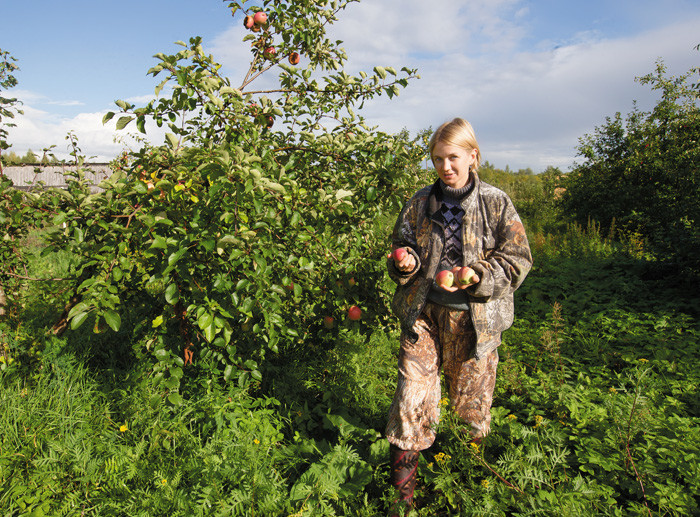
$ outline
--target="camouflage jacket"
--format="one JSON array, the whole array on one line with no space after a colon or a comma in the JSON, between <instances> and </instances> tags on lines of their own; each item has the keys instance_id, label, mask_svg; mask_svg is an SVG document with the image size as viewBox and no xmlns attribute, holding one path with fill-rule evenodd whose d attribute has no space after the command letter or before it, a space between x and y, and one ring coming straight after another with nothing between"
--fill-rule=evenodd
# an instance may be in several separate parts
<instances>
[{"instance_id":1,"label":"camouflage jacket","mask_svg":"<svg viewBox=\"0 0 700 517\"><path fill-rule=\"evenodd\" d=\"M523 281L532 266L532 259L524 227L510 199L503 191L480 181L477 174L473 172L474 188L462 201L461 205L465 212L462 224L463 264L472 268L480 277L480 282L465 289L477 337L476 358L482 357L500 345L501 332L510 327L514 316L513 293ZM444 246L444 229L439 212L442 194L439 182L420 189L404 206L395 224L392 240L393 248L406 247L416 259L417 267L411 273L402 273L394 265L393 259L387 259L388 274L397 284L391 308L399 319L402 331L414 341L418 338L412 328L426 302L427 295L433 284Z\"/></svg>"}]
</instances>

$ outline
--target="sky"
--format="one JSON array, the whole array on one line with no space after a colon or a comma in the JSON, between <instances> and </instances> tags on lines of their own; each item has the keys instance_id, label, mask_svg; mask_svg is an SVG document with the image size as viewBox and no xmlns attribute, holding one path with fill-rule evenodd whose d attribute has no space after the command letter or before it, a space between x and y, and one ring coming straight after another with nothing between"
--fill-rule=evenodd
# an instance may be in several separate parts
<instances>
[{"instance_id":1,"label":"sky","mask_svg":"<svg viewBox=\"0 0 700 517\"><path fill-rule=\"evenodd\" d=\"M575 162L578 140L619 112L626 115L635 107L651 109L657 96L648 86L640 85L634 78L651 73L662 59L670 75L679 75L700 64L700 2L694 0L432 0L363 0L349 5L329 31L331 39L341 39L348 55L347 72L370 71L375 65L416 68L422 79L412 81L398 98L381 97L367 104L362 112L369 124L389 133L407 129L413 134L459 116L472 122L484 159L499 168L544 170L551 165L567 172ZM121 98L142 106L152 96L159 79L146 74L158 52L174 53L181 49L173 42L201 35L206 52L212 54L235 85L245 72L249 53L240 13L232 17L226 2L215 0L32 0L1 0L0 49L11 52L21 69L15 74L19 85L3 95L21 99L23 112L9 131L11 150L22 156L30 148L36 153L52 145L58 158L68 158L66 135L71 131L78 137L81 152L95 161L109 161L133 140L100 121L107 111L117 111L114 101ZM160 143L161 135L154 134L154 143Z\"/></svg>"}]
</instances>

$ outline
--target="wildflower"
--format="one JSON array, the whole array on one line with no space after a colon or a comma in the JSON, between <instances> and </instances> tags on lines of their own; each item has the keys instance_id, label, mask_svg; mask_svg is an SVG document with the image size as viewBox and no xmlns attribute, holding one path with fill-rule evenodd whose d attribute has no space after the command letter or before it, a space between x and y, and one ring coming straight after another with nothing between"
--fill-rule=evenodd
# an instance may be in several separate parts
<instances>
[{"instance_id":1,"label":"wildflower","mask_svg":"<svg viewBox=\"0 0 700 517\"><path fill-rule=\"evenodd\" d=\"M470 442L469 445L474 453L477 454L479 453L479 444L475 442Z\"/></svg>"},{"instance_id":2,"label":"wildflower","mask_svg":"<svg viewBox=\"0 0 700 517\"><path fill-rule=\"evenodd\" d=\"M440 452L435 456L435 460L439 463L447 463L451 458L452 457L442 452Z\"/></svg>"},{"instance_id":3,"label":"wildflower","mask_svg":"<svg viewBox=\"0 0 700 517\"><path fill-rule=\"evenodd\" d=\"M254 444L258 445L259 443L260 445L260 440L258 440L257 438L253 440Z\"/></svg>"},{"instance_id":4,"label":"wildflower","mask_svg":"<svg viewBox=\"0 0 700 517\"><path fill-rule=\"evenodd\" d=\"M449 399L447 398L442 398L439 403L439 406L442 408L447 407L447 406L449 403Z\"/></svg>"},{"instance_id":5,"label":"wildflower","mask_svg":"<svg viewBox=\"0 0 700 517\"><path fill-rule=\"evenodd\" d=\"M643 363L647 363L648 361L649 360L645 358L641 358L640 357L639 362Z\"/></svg>"},{"instance_id":6,"label":"wildflower","mask_svg":"<svg viewBox=\"0 0 700 517\"><path fill-rule=\"evenodd\" d=\"M543 421L543 417L540 415L535 415L535 428L540 427Z\"/></svg>"},{"instance_id":7,"label":"wildflower","mask_svg":"<svg viewBox=\"0 0 700 517\"><path fill-rule=\"evenodd\" d=\"M433 466L433 462L429 462L427 465L428 469L431 469L432 471Z\"/></svg>"},{"instance_id":8,"label":"wildflower","mask_svg":"<svg viewBox=\"0 0 700 517\"><path fill-rule=\"evenodd\" d=\"M487 489L489 486L489 480L487 479L483 479L481 482L481 486Z\"/></svg>"},{"instance_id":9,"label":"wildflower","mask_svg":"<svg viewBox=\"0 0 700 517\"><path fill-rule=\"evenodd\" d=\"M161 481L162 485L166 485L167 483L167 479L162 479Z\"/></svg>"},{"instance_id":10,"label":"wildflower","mask_svg":"<svg viewBox=\"0 0 700 517\"><path fill-rule=\"evenodd\" d=\"M617 393L617 391L615 387L610 387L609 390L609 392L615 394L613 393Z\"/></svg>"},{"instance_id":11,"label":"wildflower","mask_svg":"<svg viewBox=\"0 0 700 517\"><path fill-rule=\"evenodd\" d=\"M513 414L509 414L507 417L507 419L513 421L517 420L517 416Z\"/></svg>"},{"instance_id":12,"label":"wildflower","mask_svg":"<svg viewBox=\"0 0 700 517\"><path fill-rule=\"evenodd\" d=\"M128 426L125 424L124 424L120 426L119 431L123 433L127 431L128 430Z\"/></svg>"}]
</instances>

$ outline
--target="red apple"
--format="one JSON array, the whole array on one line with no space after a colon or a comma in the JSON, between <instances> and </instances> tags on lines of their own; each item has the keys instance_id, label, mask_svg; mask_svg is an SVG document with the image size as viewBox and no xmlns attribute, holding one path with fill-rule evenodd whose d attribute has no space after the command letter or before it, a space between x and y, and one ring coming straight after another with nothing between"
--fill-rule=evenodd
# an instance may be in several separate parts
<instances>
[{"instance_id":1,"label":"red apple","mask_svg":"<svg viewBox=\"0 0 700 517\"><path fill-rule=\"evenodd\" d=\"M357 321L361 319L362 313L362 311L358 306L354 305L348 309L348 318L353 321Z\"/></svg>"},{"instance_id":2,"label":"red apple","mask_svg":"<svg viewBox=\"0 0 700 517\"><path fill-rule=\"evenodd\" d=\"M393 251L392 256L395 262L399 262L405 258L408 254L407 250L404 248L398 248Z\"/></svg>"},{"instance_id":3,"label":"red apple","mask_svg":"<svg viewBox=\"0 0 700 517\"><path fill-rule=\"evenodd\" d=\"M263 25L268 22L267 21L268 17L266 13L261 11L254 14L253 18L256 25Z\"/></svg>"},{"instance_id":4,"label":"red apple","mask_svg":"<svg viewBox=\"0 0 700 517\"><path fill-rule=\"evenodd\" d=\"M277 50L273 47L267 47L263 52L264 57L267 59L272 59L275 55Z\"/></svg>"},{"instance_id":5,"label":"red apple","mask_svg":"<svg viewBox=\"0 0 700 517\"><path fill-rule=\"evenodd\" d=\"M438 285L442 287L451 287L454 282L454 275L452 271L448 270L442 270L437 274L435 279Z\"/></svg>"},{"instance_id":6,"label":"red apple","mask_svg":"<svg viewBox=\"0 0 700 517\"><path fill-rule=\"evenodd\" d=\"M243 21L244 27L248 29L251 29L255 23L254 20L253 16L248 15L247 17L246 15Z\"/></svg>"},{"instance_id":7,"label":"red apple","mask_svg":"<svg viewBox=\"0 0 700 517\"><path fill-rule=\"evenodd\" d=\"M468 285L472 282L473 270L467 267L463 267L459 269L459 270L456 276L456 281L461 285Z\"/></svg>"},{"instance_id":8,"label":"red apple","mask_svg":"<svg viewBox=\"0 0 700 517\"><path fill-rule=\"evenodd\" d=\"M288 61L289 59L290 64L295 65L299 64L300 60L300 54L296 52L292 52L289 56Z\"/></svg>"},{"instance_id":9,"label":"red apple","mask_svg":"<svg viewBox=\"0 0 700 517\"><path fill-rule=\"evenodd\" d=\"M323 320L324 327L327 329L333 329L334 325L334 318L331 316L325 316Z\"/></svg>"}]
</instances>

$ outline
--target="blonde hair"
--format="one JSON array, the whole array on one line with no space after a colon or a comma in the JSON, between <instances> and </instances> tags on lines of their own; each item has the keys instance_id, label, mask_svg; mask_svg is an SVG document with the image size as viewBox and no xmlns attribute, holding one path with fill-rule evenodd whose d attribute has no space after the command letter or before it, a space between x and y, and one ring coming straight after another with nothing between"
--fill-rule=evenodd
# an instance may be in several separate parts
<instances>
[{"instance_id":1,"label":"blonde hair","mask_svg":"<svg viewBox=\"0 0 700 517\"><path fill-rule=\"evenodd\" d=\"M433 134L429 142L429 151L432 159L433 150L437 143L441 142L460 147L471 153L473 149L477 149L477 154L476 159L472 167L474 171L478 170L481 162L481 152L472 127L469 122L461 118L456 118L451 121L443 123Z\"/></svg>"}]
</instances>

